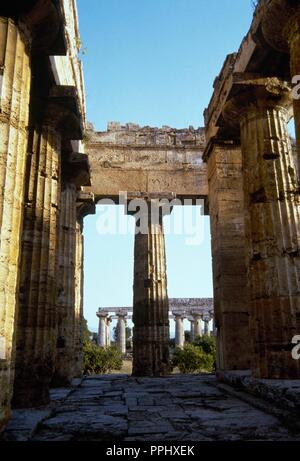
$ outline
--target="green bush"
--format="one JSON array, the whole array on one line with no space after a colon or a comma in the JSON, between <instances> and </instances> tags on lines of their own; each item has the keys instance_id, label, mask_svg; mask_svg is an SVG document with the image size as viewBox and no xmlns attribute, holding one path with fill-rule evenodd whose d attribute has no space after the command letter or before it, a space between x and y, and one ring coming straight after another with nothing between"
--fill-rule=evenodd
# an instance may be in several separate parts
<instances>
[{"instance_id":1,"label":"green bush","mask_svg":"<svg viewBox=\"0 0 300 461\"><path fill-rule=\"evenodd\" d=\"M215 369L216 357L216 338L213 336L209 336L205 335L201 337L197 337L194 342L193 345L199 348L204 354L204 370L210 372L214 371Z\"/></svg>"},{"instance_id":2,"label":"green bush","mask_svg":"<svg viewBox=\"0 0 300 461\"><path fill-rule=\"evenodd\" d=\"M215 357L216 353L216 340L214 336L208 336L204 335L203 337L198 336L193 343L195 346L199 347L207 354L214 355Z\"/></svg>"},{"instance_id":3,"label":"green bush","mask_svg":"<svg viewBox=\"0 0 300 461\"><path fill-rule=\"evenodd\" d=\"M89 375L93 375L109 373L113 370L120 370L122 366L122 357L121 353L118 349L114 347L104 348L98 346L90 342L86 341L83 346L84 364L84 374Z\"/></svg>"},{"instance_id":4,"label":"green bush","mask_svg":"<svg viewBox=\"0 0 300 461\"><path fill-rule=\"evenodd\" d=\"M177 348L175 350L172 361L172 367L178 367L181 373L189 373L200 372L206 369L207 363L207 359L203 351L198 347L194 345L190 344L186 344L183 349Z\"/></svg>"}]
</instances>

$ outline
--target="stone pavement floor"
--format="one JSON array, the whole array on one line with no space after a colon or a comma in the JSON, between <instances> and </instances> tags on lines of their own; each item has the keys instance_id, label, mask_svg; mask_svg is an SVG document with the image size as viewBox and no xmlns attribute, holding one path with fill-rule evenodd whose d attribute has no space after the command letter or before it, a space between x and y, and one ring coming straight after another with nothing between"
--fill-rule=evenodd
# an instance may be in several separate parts
<instances>
[{"instance_id":1,"label":"stone pavement floor","mask_svg":"<svg viewBox=\"0 0 300 461\"><path fill-rule=\"evenodd\" d=\"M104 375L84 378L79 385L69 392L62 390L56 394L56 404L52 404L51 411L45 412L42 419L31 434L30 440L35 441L163 441L236 441L240 440L251 441L276 440L300 441L300 435L292 432L272 414L257 407L257 399L249 397L244 401L217 384L215 375L175 375L164 378L135 378L124 375ZM6 432L7 440L22 439L18 434L17 420L13 418L12 423Z\"/></svg>"}]
</instances>

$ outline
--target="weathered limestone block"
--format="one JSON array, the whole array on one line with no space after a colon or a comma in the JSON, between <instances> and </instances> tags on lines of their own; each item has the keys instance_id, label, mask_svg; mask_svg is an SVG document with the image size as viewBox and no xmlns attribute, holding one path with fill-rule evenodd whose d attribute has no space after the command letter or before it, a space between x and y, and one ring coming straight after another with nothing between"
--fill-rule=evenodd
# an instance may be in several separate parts
<instances>
[{"instance_id":1,"label":"weathered limestone block","mask_svg":"<svg viewBox=\"0 0 300 461\"><path fill-rule=\"evenodd\" d=\"M30 137L28 146L24 219L22 245L22 255L20 275L19 310L17 329L16 374L14 386L14 405L20 407L30 407L44 404L49 401L49 386L54 370L54 364L56 348L57 324L56 295L56 284L57 238L60 196L61 144L61 136L52 124L45 124L40 128L31 128Z\"/></svg>"},{"instance_id":2,"label":"weathered limestone block","mask_svg":"<svg viewBox=\"0 0 300 461\"><path fill-rule=\"evenodd\" d=\"M239 121L241 129L241 141L243 157L246 219L246 236L248 244L248 256L251 305L251 334L254 339L254 356L252 367L254 377L275 379L280 378L300 378L300 362L292 359L291 342L294 335L299 334L300 326L300 267L299 246L300 242L299 213L299 189L293 159L292 148L287 128L291 103L289 87L277 79L267 79L251 85L249 90L243 92L229 103L223 114L232 123Z\"/></svg>"},{"instance_id":3,"label":"weathered limestone block","mask_svg":"<svg viewBox=\"0 0 300 461\"><path fill-rule=\"evenodd\" d=\"M247 289L246 250L244 209L242 160L240 147L231 142L230 143L213 141L207 148L205 155L208 168L209 194L209 206L211 221L213 269L214 292L215 322L217 329L218 358L217 363L218 369L239 370L250 368L251 343L249 345L249 303Z\"/></svg>"},{"instance_id":4,"label":"weathered limestone block","mask_svg":"<svg viewBox=\"0 0 300 461\"><path fill-rule=\"evenodd\" d=\"M162 217L162 213L159 213L159 220L156 222L151 221L151 217L150 208L156 206L157 201L153 200L148 200L148 231L145 233L137 232L135 238L134 261L134 288L133 321L134 325L133 334L133 376L160 376L168 374L170 370L169 365L169 307L167 291L166 259Z\"/></svg>"},{"instance_id":5,"label":"weathered limestone block","mask_svg":"<svg viewBox=\"0 0 300 461\"><path fill-rule=\"evenodd\" d=\"M76 221L77 223L76 208L77 192L75 184L70 183L62 184L58 240L57 294L57 351L55 363L55 373L52 382L54 386L69 384L74 376L74 359L75 361L74 348L75 314L75 280L76 246Z\"/></svg>"},{"instance_id":6,"label":"weathered limestone block","mask_svg":"<svg viewBox=\"0 0 300 461\"><path fill-rule=\"evenodd\" d=\"M27 131L29 112L29 99L31 75L30 49L31 43L31 38L23 29L21 25L16 25L11 19L0 17L0 306L0 431L9 417L14 375L14 324L17 307L17 300L16 293L18 285L18 278L22 221L22 215L26 161Z\"/></svg>"},{"instance_id":7,"label":"weathered limestone block","mask_svg":"<svg viewBox=\"0 0 300 461\"><path fill-rule=\"evenodd\" d=\"M199 197L208 195L206 166L202 161L202 155L205 144L204 128L195 129L191 128L179 130L167 127L158 128L146 127L130 124L125 126L115 123L110 123L106 132L94 132L91 128L88 132L88 144L87 148L91 165L91 174L92 190L97 198L118 197L120 191L125 191L138 193L142 191L151 194L163 194L170 191L181 197Z\"/></svg>"}]
</instances>

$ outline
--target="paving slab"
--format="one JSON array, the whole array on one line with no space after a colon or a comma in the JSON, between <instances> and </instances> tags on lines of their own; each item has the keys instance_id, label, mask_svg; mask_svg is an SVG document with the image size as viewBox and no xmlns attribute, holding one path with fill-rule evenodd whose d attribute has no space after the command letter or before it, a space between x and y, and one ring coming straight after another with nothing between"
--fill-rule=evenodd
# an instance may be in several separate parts
<instances>
[{"instance_id":1,"label":"paving slab","mask_svg":"<svg viewBox=\"0 0 300 461\"><path fill-rule=\"evenodd\" d=\"M250 395L245 399L236 391L229 392L225 385L220 385L212 375L175 375L164 378L132 378L122 375L88 377L79 382L77 388L70 390L56 390L52 392L53 400L49 408L32 410L19 410L8 426L5 435L7 440L60 441L165 441L192 441L279 440L300 441L300 434L285 425L278 416L270 413L267 401L259 403L257 398ZM298 387L291 382L285 386L285 393L298 392Z\"/></svg>"}]
</instances>

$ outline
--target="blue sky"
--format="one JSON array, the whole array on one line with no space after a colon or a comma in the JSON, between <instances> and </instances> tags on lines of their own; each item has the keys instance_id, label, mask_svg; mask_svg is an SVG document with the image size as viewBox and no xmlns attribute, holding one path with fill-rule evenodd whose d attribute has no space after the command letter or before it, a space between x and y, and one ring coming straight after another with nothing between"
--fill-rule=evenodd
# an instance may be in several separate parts
<instances>
[{"instance_id":1,"label":"blue sky","mask_svg":"<svg viewBox=\"0 0 300 461\"><path fill-rule=\"evenodd\" d=\"M84 65L88 118L98 130L105 130L108 121L130 122L153 126L169 125L178 128L193 126L203 126L203 111L211 98L213 82L219 71L227 54L236 51L251 22L253 10L251 0L77 0L83 50L82 57ZM122 306L132 304L133 244L133 235L100 235L96 227L102 211L98 208L97 215L85 218L85 302L84 309L90 328L97 330L96 309L100 306ZM170 297L201 297L212 296L211 263L209 219L201 217L204 237L201 244L196 246L187 245L185 235L167 235L166 242L168 273L168 288ZM201 211L194 209L194 217ZM175 214L171 219L179 219ZM133 219L125 216L124 220Z\"/></svg>"}]
</instances>

